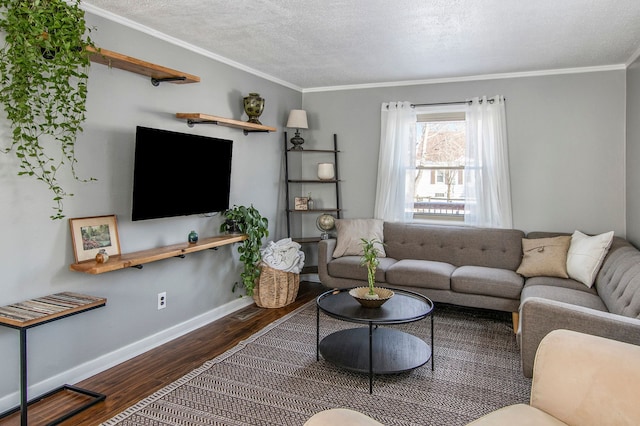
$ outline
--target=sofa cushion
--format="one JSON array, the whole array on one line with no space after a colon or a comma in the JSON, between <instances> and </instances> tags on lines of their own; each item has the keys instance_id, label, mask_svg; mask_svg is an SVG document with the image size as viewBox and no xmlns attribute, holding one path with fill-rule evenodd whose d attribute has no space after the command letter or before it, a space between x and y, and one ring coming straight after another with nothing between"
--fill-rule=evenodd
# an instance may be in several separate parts
<instances>
[{"instance_id":1,"label":"sofa cushion","mask_svg":"<svg viewBox=\"0 0 640 426\"><path fill-rule=\"evenodd\" d=\"M434 261L405 259L398 261L389 267L386 272L386 279L389 284L425 288L448 290L450 289L450 277L456 267L447 263Z\"/></svg>"},{"instance_id":2,"label":"sofa cushion","mask_svg":"<svg viewBox=\"0 0 640 426\"><path fill-rule=\"evenodd\" d=\"M572 235L567 260L567 270L570 277L585 284L586 286L591 287L593 283L612 242L613 236L613 231L594 236L588 236L576 230Z\"/></svg>"},{"instance_id":3,"label":"sofa cushion","mask_svg":"<svg viewBox=\"0 0 640 426\"><path fill-rule=\"evenodd\" d=\"M567 236L560 236L556 237L532 239L522 238L523 257L522 261L516 272L526 277L545 276L550 276L564 278L568 278L567 269L567 254L571 241L571 237Z\"/></svg>"},{"instance_id":4,"label":"sofa cushion","mask_svg":"<svg viewBox=\"0 0 640 426\"><path fill-rule=\"evenodd\" d=\"M479 228L456 226L439 226L410 223L398 223L384 222L385 248L387 256L400 260L407 259L428 260L449 263L455 266L471 265L517 270L522 258L522 248L521 239L525 236L522 231L510 229L501 229Z\"/></svg>"},{"instance_id":5,"label":"sofa cushion","mask_svg":"<svg viewBox=\"0 0 640 426\"><path fill-rule=\"evenodd\" d=\"M519 275L513 271L503 269L472 266L461 266L454 271L451 277L451 289L456 292L462 293L483 295L514 299L519 299L523 287L524 279Z\"/></svg>"},{"instance_id":6,"label":"sofa cushion","mask_svg":"<svg viewBox=\"0 0 640 426\"><path fill-rule=\"evenodd\" d=\"M344 256L339 258L335 259L328 263L327 268L330 275L339 278L345 278L357 280L368 281L367 270L365 266L361 266L361 256ZM391 258L379 258L380 262L376 270L376 282L385 282L386 270L397 261Z\"/></svg>"},{"instance_id":7,"label":"sofa cushion","mask_svg":"<svg viewBox=\"0 0 640 426\"><path fill-rule=\"evenodd\" d=\"M596 295L598 294L594 286L590 288L579 282L572 279L566 279L554 277L534 277L526 279L524 288L537 285L542 285L559 287L573 289L571 290L581 291L589 293Z\"/></svg>"},{"instance_id":8,"label":"sofa cushion","mask_svg":"<svg viewBox=\"0 0 640 426\"><path fill-rule=\"evenodd\" d=\"M384 240L383 229L383 221L379 219L336 219L335 224L337 232L337 244L333 254L334 258L351 255L360 256L364 254L362 246L362 239L379 241L374 245L378 252L378 257L386 257L384 246L381 244Z\"/></svg>"},{"instance_id":9,"label":"sofa cushion","mask_svg":"<svg viewBox=\"0 0 640 426\"><path fill-rule=\"evenodd\" d=\"M570 304L605 312L609 311L603 302L597 294L568 288L555 286L536 285L534 286L527 286L522 290L521 301L521 306L529 298L536 297Z\"/></svg>"}]
</instances>

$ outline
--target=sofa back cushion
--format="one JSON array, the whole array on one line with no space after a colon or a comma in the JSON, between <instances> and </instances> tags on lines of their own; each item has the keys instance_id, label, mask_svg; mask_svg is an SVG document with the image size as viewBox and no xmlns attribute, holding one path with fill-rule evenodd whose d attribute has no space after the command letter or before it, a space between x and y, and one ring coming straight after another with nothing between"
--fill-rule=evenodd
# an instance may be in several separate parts
<instances>
[{"instance_id":1,"label":"sofa back cushion","mask_svg":"<svg viewBox=\"0 0 640 426\"><path fill-rule=\"evenodd\" d=\"M384 222L384 239L387 256L398 260L407 259L429 260L449 263L455 266L468 265L508 269L515 271L520 264L522 257L522 248L521 241L524 236L523 232L518 230L468 227L458 226L445 226Z\"/></svg>"},{"instance_id":2,"label":"sofa back cushion","mask_svg":"<svg viewBox=\"0 0 640 426\"><path fill-rule=\"evenodd\" d=\"M614 237L611 247L596 278L595 286L600 296L610 312L617 314L640 319L640 252L623 238Z\"/></svg>"}]
</instances>

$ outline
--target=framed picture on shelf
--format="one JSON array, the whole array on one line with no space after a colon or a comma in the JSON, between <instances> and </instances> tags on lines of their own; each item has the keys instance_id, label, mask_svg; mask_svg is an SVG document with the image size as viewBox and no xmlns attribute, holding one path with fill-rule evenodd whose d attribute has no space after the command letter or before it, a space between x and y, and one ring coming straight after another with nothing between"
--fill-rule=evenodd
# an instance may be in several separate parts
<instances>
[{"instance_id":1,"label":"framed picture on shelf","mask_svg":"<svg viewBox=\"0 0 640 426\"><path fill-rule=\"evenodd\" d=\"M294 209L297 210L308 210L308 197L295 197L294 200Z\"/></svg>"},{"instance_id":2,"label":"framed picture on shelf","mask_svg":"<svg viewBox=\"0 0 640 426\"><path fill-rule=\"evenodd\" d=\"M118 233L116 215L109 215L107 216L100 216L69 219L72 243L76 263L89 260L94 260L98 252L103 248L109 256L121 255L120 246Z\"/></svg>"}]
</instances>

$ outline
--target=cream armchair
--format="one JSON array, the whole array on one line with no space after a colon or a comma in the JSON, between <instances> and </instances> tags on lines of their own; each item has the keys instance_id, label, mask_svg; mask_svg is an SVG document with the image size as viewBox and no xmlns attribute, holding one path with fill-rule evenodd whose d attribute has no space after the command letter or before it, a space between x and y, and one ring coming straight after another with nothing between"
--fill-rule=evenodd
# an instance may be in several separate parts
<instances>
[{"instance_id":1,"label":"cream armchair","mask_svg":"<svg viewBox=\"0 0 640 426\"><path fill-rule=\"evenodd\" d=\"M535 359L530 404L519 404L506 407L493 412L471 423L472 426L497 425L622 425L640 425L640 346L566 330L555 330L545 336L537 350Z\"/></svg>"},{"instance_id":2,"label":"cream armchair","mask_svg":"<svg viewBox=\"0 0 640 426\"><path fill-rule=\"evenodd\" d=\"M537 350L534 365L530 404L519 404L508 406L493 412L469 424L468 426L529 426L560 425L582 426L625 425L640 425L640 346L566 330L554 330L543 338ZM306 426L332 425L371 426L382 424L361 413L345 409L333 409L318 413L307 421Z\"/></svg>"}]
</instances>

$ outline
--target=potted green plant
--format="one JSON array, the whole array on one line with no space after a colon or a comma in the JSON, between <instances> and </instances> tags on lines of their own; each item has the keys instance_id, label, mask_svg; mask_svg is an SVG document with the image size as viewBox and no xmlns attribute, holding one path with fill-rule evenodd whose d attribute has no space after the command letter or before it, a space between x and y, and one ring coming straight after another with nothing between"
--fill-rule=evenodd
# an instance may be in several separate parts
<instances>
[{"instance_id":1,"label":"potted green plant","mask_svg":"<svg viewBox=\"0 0 640 426\"><path fill-rule=\"evenodd\" d=\"M367 240L361 237L363 252L360 265L367 267L367 275L368 287L358 287L351 289L349 293L363 306L367 308L378 308L393 296L394 292L388 289L379 287L375 287L375 276L377 268L379 264L379 251L376 244L384 244L376 239Z\"/></svg>"},{"instance_id":2,"label":"potted green plant","mask_svg":"<svg viewBox=\"0 0 640 426\"><path fill-rule=\"evenodd\" d=\"M54 210L53 219L63 218L63 199L74 194L67 193L58 183L57 174L65 165L69 167L74 178L83 181L95 179L80 179L75 173L75 141L85 119L89 57L87 46L95 47L90 38L84 35L92 30L85 27L84 12L80 7L80 0L0 0L0 29L5 35L5 44L0 50L0 101L12 128L11 145L1 150L5 153L14 152L19 166L18 175L31 176L45 184L53 192Z\"/></svg>"},{"instance_id":3,"label":"potted green plant","mask_svg":"<svg viewBox=\"0 0 640 426\"><path fill-rule=\"evenodd\" d=\"M252 296L255 285L260 275L260 269L262 238L269 236L268 225L268 219L262 216L256 208L252 205L250 207L233 205L233 207L225 211L224 215L226 219L220 226L220 232L228 232L228 226L227 221L234 221L240 234L247 234L247 238L238 245L237 249L244 267L241 273L241 279L247 295ZM235 283L233 289L234 292L238 283Z\"/></svg>"},{"instance_id":4,"label":"potted green plant","mask_svg":"<svg viewBox=\"0 0 640 426\"><path fill-rule=\"evenodd\" d=\"M361 258L361 266L365 266L367 269L367 274L369 290L365 297L371 299L378 299L379 297L375 290L375 274L379 263L378 254L378 250L375 245L380 242L375 239L367 240L361 237L363 251L363 255Z\"/></svg>"}]
</instances>

